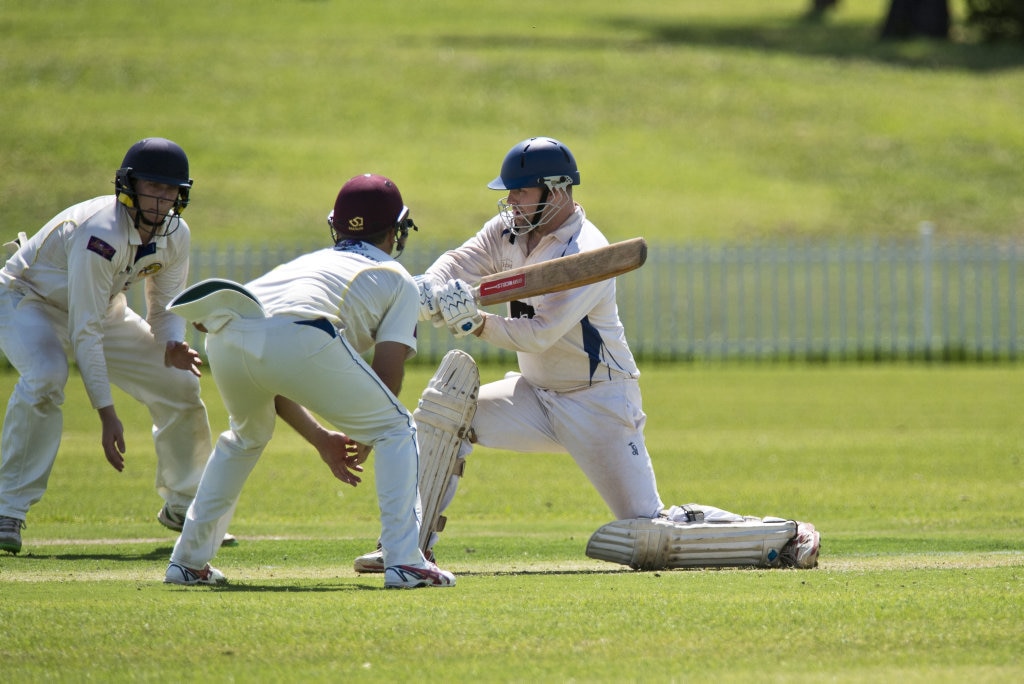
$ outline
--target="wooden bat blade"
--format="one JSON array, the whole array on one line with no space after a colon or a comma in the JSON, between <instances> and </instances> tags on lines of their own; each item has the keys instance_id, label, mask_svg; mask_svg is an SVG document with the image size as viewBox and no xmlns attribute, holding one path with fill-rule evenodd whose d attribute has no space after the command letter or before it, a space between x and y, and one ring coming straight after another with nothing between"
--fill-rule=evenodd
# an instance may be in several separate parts
<instances>
[{"instance_id":1,"label":"wooden bat blade","mask_svg":"<svg viewBox=\"0 0 1024 684\"><path fill-rule=\"evenodd\" d=\"M647 253L647 244L644 238L633 238L596 249L497 273L482 280L474 290L477 304L483 306L502 303L518 299L570 289L611 278L636 269L645 264Z\"/></svg>"}]
</instances>

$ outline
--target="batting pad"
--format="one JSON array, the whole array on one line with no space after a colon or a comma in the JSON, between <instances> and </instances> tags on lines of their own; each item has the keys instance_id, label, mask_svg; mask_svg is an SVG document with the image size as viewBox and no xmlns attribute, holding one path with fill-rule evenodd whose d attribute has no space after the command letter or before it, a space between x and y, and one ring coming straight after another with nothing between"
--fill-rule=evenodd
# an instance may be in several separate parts
<instances>
[{"instance_id":1,"label":"batting pad","mask_svg":"<svg viewBox=\"0 0 1024 684\"><path fill-rule=\"evenodd\" d=\"M433 533L443 531L445 520L439 513L452 476L461 476L465 460L459 458L462 441L467 437L476 409L480 383L479 371L472 357L461 350L452 350L447 353L423 393L413 414L417 427L417 441L419 449L419 488L422 512L420 547L426 553Z\"/></svg>"},{"instance_id":2,"label":"batting pad","mask_svg":"<svg viewBox=\"0 0 1024 684\"><path fill-rule=\"evenodd\" d=\"M750 518L741 522L719 523L683 523L660 519L637 518L614 521L601 527L591 536L586 548L586 555L591 558L627 565L638 570L654 570L678 568L723 567L779 567L781 550L796 534L797 522L778 518Z\"/></svg>"}]
</instances>

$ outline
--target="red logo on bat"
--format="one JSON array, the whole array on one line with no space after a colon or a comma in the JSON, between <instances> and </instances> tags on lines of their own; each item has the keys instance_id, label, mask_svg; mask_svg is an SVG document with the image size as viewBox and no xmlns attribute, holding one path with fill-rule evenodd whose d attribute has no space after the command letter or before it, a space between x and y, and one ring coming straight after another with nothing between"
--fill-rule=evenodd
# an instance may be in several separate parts
<instances>
[{"instance_id":1,"label":"red logo on bat","mask_svg":"<svg viewBox=\"0 0 1024 684\"><path fill-rule=\"evenodd\" d=\"M505 278L481 284L479 291L481 297L497 293L521 288L526 286L524 274L517 274Z\"/></svg>"}]
</instances>

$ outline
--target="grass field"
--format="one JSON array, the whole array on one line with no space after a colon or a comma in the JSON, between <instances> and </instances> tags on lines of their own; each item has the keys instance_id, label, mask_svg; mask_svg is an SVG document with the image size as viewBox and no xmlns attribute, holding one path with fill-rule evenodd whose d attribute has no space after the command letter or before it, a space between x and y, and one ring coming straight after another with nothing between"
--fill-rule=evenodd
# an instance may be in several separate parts
<instances>
[{"instance_id":1,"label":"grass field","mask_svg":"<svg viewBox=\"0 0 1024 684\"><path fill-rule=\"evenodd\" d=\"M949 43L879 43L876 33L888 4L885 0L846 0L823 25L801 22L810 0L678 0L630 5L614 0L579 3L380 0L376 2L154 0L129 8L115 1L5 0L0 3L2 97L0 101L0 232L33 231L70 203L110 191L113 174L129 144L148 134L177 139L189 151L196 185L187 217L203 243L277 242L299 236L328 238L324 218L343 180L369 170L395 178L423 231L451 243L468 235L495 211L498 193L485 189L512 144L532 135L556 136L571 146L580 164L583 182L576 196L613 241L638 235L671 240L748 240L756 237L911 236L923 219L935 222L940 235L1007 235L1019 231L1024 213L1024 128L1024 46L982 46L960 38L963 1L951 0L959 38Z\"/></svg>"},{"instance_id":2,"label":"grass field","mask_svg":"<svg viewBox=\"0 0 1024 684\"><path fill-rule=\"evenodd\" d=\"M1017 365L689 365L644 366L648 440L666 503L701 502L740 512L811 520L824 534L821 567L812 571L723 570L638 573L584 557L586 539L610 515L568 456L475 452L436 552L459 582L448 591L383 592L381 578L356 576L350 561L373 546L378 529L372 470L357 490L338 485L311 451L283 426L248 484L231 527L243 542L215 559L232 584L212 591L160 584L175 536L156 523L152 447L145 412L118 394L128 433L128 468L115 474L98 451L98 424L76 376L69 384L64 443L45 498L31 510L21 556L0 555L0 670L4 681L255 681L820 682L1003 682L1024 680L1024 465L1024 368ZM221 1L0 0L0 238L37 229L65 205L112 191L113 173L130 143L149 134L177 139L189 153L196 184L187 214L197 243L240 245L328 239L324 218L342 181L368 170L396 179L426 239L459 242L493 214L499 194L485 189L511 144L531 135L558 136L576 152L584 181L576 197L612 241L639 235L670 242L913 235L922 219L935 222L939 235L1016 238L1024 217L1024 47L975 45L962 29L963 2L950 2L958 21L953 42L881 43L875 38L887 1L845 0L823 24L801 22L807 0L517 2L284 0ZM402 399L413 405L431 370L413 365ZM215 387L204 390L215 431L227 424ZM0 396L8 396L16 376L0 371ZM488 366L485 381L506 370Z\"/></svg>"},{"instance_id":3,"label":"grass field","mask_svg":"<svg viewBox=\"0 0 1024 684\"><path fill-rule=\"evenodd\" d=\"M86 410L79 378L71 379L64 445L46 497L30 511L22 556L0 556L0 605L6 629L0 652L7 681L159 680L302 681L443 679L449 681L1013 681L1024 675L1021 609L1024 604L1024 446L1019 408L1024 372L1018 367L708 365L653 365L642 377L650 444L664 499L678 503L694 500L749 514L790 516L813 521L824 533L820 567L812 571L723 570L639 573L584 557L586 538L610 516L567 456L515 455L481 448L472 456L437 554L459 577L456 588L444 591L383 592L381 578L357 576L351 559L372 547L377 531L372 475L356 490L333 481L315 456L283 426L247 485L231 530L243 540L215 559L232 583L221 589L167 587L160 583L174 537L153 520L160 502L152 489L153 459L144 414L119 396L120 410L130 427L128 469L117 475L97 452L97 419ZM430 371L413 367L402 398L410 405ZM215 386L204 388L216 430L226 423ZM483 367L484 381L501 376L504 368ZM0 375L4 395L15 381L11 373Z\"/></svg>"}]
</instances>

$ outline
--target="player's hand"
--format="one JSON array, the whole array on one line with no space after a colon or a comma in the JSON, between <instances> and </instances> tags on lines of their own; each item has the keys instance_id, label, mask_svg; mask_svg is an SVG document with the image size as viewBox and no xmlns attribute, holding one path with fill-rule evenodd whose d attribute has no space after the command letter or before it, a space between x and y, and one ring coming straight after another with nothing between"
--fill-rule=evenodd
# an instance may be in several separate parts
<instances>
[{"instance_id":1,"label":"player's hand","mask_svg":"<svg viewBox=\"0 0 1024 684\"><path fill-rule=\"evenodd\" d=\"M351 443L356 446L354 452L350 452L350 460L356 465L360 465L366 461L373 449L372 445L367 445L351 440Z\"/></svg>"},{"instance_id":2,"label":"player's hand","mask_svg":"<svg viewBox=\"0 0 1024 684\"><path fill-rule=\"evenodd\" d=\"M124 460L123 456L126 451L123 426L112 404L98 410L102 425L101 444L106 458L112 467L120 473L124 468Z\"/></svg>"},{"instance_id":3,"label":"player's hand","mask_svg":"<svg viewBox=\"0 0 1024 684\"><path fill-rule=\"evenodd\" d=\"M370 447L360 444L341 432L328 431L326 438L318 441L317 448L322 459L337 479L354 487L360 483L361 479L356 473L364 472L361 465L369 454Z\"/></svg>"},{"instance_id":4,"label":"player's hand","mask_svg":"<svg viewBox=\"0 0 1024 684\"><path fill-rule=\"evenodd\" d=\"M201 358L198 352L190 347L186 342L178 341L168 341L166 346L164 362L166 366L188 371L197 377L202 377L199 368L202 364Z\"/></svg>"},{"instance_id":5,"label":"player's hand","mask_svg":"<svg viewBox=\"0 0 1024 684\"><path fill-rule=\"evenodd\" d=\"M444 318L445 323L456 338L461 338L472 333L483 325L483 318L478 310L470 286L462 280L457 279L450 281L440 289L437 296L440 310Z\"/></svg>"},{"instance_id":6,"label":"player's hand","mask_svg":"<svg viewBox=\"0 0 1024 684\"><path fill-rule=\"evenodd\" d=\"M430 321L434 327L443 327L445 322L438 305L437 292L434 287L431 280L425 275L414 276L419 292L419 321Z\"/></svg>"}]
</instances>

